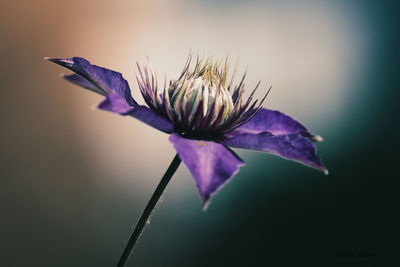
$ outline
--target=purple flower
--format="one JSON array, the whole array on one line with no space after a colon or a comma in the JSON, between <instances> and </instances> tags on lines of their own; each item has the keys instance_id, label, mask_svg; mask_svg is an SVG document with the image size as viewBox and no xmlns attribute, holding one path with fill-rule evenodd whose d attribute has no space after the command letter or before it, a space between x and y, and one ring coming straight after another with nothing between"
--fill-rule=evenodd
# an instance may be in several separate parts
<instances>
[{"instance_id":1,"label":"purple flower","mask_svg":"<svg viewBox=\"0 0 400 267\"><path fill-rule=\"evenodd\" d=\"M162 89L158 87L157 79L151 68L141 69L139 65L138 85L147 106L140 105L132 98L129 85L120 73L90 64L87 60L77 57L64 59L60 58L46 58L50 61L72 70L75 74L62 76L69 81L106 97L99 105L98 108L124 115L131 116L157 129L170 135L170 140L178 154L193 176L203 201L207 203L212 195L232 178L245 163L228 147L248 149L266 152L313 167L327 174L327 170L316 155L316 148L312 141L322 141L321 137L313 134L303 125L294 119L278 111L262 108L263 99L253 101L253 96L258 86L253 91L248 99L243 99L245 74L237 86L232 85L233 76L228 82L228 61L214 63L210 60L198 60L191 70L191 56L190 56L179 78L165 83Z\"/></svg>"}]
</instances>

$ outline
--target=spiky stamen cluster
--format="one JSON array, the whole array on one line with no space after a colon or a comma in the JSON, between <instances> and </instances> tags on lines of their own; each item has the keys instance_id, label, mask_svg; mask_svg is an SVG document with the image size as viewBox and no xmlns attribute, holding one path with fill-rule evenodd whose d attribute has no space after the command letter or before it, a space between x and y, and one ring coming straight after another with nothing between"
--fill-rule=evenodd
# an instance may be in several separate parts
<instances>
[{"instance_id":1,"label":"spiky stamen cluster","mask_svg":"<svg viewBox=\"0 0 400 267\"><path fill-rule=\"evenodd\" d=\"M159 91L157 78L152 69L145 67L143 73L138 63L139 76L137 78L139 87L144 99L150 108L168 119L173 123L176 130L183 134L198 136L210 136L226 133L238 127L249 120L260 109L263 102L269 91L265 95L261 101L257 104L258 100L252 102L253 96L257 89L260 83L259 82L250 95L246 102L243 102L245 72L239 84L233 87L232 84L236 70L236 68L228 85L227 84L229 65L228 57L223 61L217 61L214 63L209 58L205 60L197 58L197 60L193 70L189 70L193 56L189 55L188 59L180 76L177 80L170 81L168 88L164 79L164 89Z\"/></svg>"}]
</instances>

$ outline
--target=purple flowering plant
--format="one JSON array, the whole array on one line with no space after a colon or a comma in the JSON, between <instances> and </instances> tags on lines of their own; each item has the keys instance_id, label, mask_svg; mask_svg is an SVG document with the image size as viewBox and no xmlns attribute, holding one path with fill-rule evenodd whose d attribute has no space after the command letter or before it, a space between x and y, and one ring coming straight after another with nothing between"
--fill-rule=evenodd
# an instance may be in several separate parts
<instances>
[{"instance_id":1,"label":"purple flowering plant","mask_svg":"<svg viewBox=\"0 0 400 267\"><path fill-rule=\"evenodd\" d=\"M147 106L138 104L132 97L129 85L120 73L94 65L81 57L67 58L45 58L48 60L71 70L74 74L62 75L65 79L72 83L104 96L104 100L98 105L100 109L135 118L165 133L170 134L169 140L173 145L177 153L145 208L116 266L125 266L129 256L152 211L165 188L182 160L186 165L194 179L205 208L209 202L210 197L231 179L245 163L229 147L262 151L304 164L328 174L327 170L316 154L316 149L313 141L321 142L323 138L312 133L301 123L279 111L263 108L262 105L271 87L260 101L252 99L260 82L247 99L243 99L245 72L238 85L233 85L236 68L228 82L229 59L214 62L209 59L197 59L193 67L191 53L178 79L167 82L165 78L163 88L158 87L157 78L151 67L138 68L137 83Z\"/></svg>"}]
</instances>

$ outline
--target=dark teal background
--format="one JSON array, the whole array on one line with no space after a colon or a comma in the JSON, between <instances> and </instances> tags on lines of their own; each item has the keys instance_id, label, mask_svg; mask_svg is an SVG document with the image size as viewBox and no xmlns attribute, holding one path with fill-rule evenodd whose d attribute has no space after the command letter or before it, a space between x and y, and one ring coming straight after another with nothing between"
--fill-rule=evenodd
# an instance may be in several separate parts
<instances>
[{"instance_id":1,"label":"dark teal background","mask_svg":"<svg viewBox=\"0 0 400 267\"><path fill-rule=\"evenodd\" d=\"M180 179L173 180L163 202L156 210L137 247L129 266L386 266L400 266L399 207L400 203L399 160L399 47L400 26L398 1L348 1L347 6L364 18L369 34L369 49L363 70L354 77L355 91L346 107L346 118L334 127L327 127L320 133L326 141L318 145L318 151L331 173L327 176L295 163L264 154L240 154L247 164L227 187L216 196L208 210L203 213L194 185L185 201L178 203L173 193ZM12 21L5 21L0 27L1 38L0 85L1 152L0 223L0 266L113 266L131 230L128 226L134 223L151 192L144 191L133 204L129 188L110 187L105 190L95 186L93 173L86 157L80 151L77 133L70 131L74 120L61 109L57 109L57 101L73 102L66 90L57 100L45 96L46 72L51 68L37 69L43 52L54 40L36 28L22 41L14 37ZM67 11L50 11L54 22L66 17ZM42 47L30 46L30 39L45 38ZM2 0L2 12L13 12L13 6ZM229 1L221 1L217 5L222 11ZM56 205L58 199L66 199L66 205ZM168 166L153 166L162 172ZM240 1L234 1L231 5L246 5ZM41 125L52 126L51 131ZM206 0L208 6L216 3ZM330 123L326 117L325 126ZM61 187L58 180L64 181Z\"/></svg>"}]
</instances>

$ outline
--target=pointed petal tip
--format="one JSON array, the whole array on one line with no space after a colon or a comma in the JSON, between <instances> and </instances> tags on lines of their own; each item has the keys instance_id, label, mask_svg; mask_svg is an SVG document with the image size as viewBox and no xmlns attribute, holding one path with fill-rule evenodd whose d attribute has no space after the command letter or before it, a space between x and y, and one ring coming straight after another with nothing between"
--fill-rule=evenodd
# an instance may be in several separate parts
<instances>
[{"instance_id":1,"label":"pointed petal tip","mask_svg":"<svg viewBox=\"0 0 400 267\"><path fill-rule=\"evenodd\" d=\"M207 211L207 210L209 206L210 202L209 198L208 200L202 199L203 201L202 210L203 212Z\"/></svg>"},{"instance_id":2,"label":"pointed petal tip","mask_svg":"<svg viewBox=\"0 0 400 267\"><path fill-rule=\"evenodd\" d=\"M330 173L329 172L327 169L324 169L323 172L326 176Z\"/></svg>"},{"instance_id":3,"label":"pointed petal tip","mask_svg":"<svg viewBox=\"0 0 400 267\"><path fill-rule=\"evenodd\" d=\"M325 140L321 137L323 136L315 135L312 137L313 142L314 141L318 142L322 142Z\"/></svg>"},{"instance_id":4,"label":"pointed petal tip","mask_svg":"<svg viewBox=\"0 0 400 267\"><path fill-rule=\"evenodd\" d=\"M48 61L61 65L65 67L67 65L73 64L73 58L58 58L44 57L43 60Z\"/></svg>"},{"instance_id":5,"label":"pointed petal tip","mask_svg":"<svg viewBox=\"0 0 400 267\"><path fill-rule=\"evenodd\" d=\"M74 79L75 77L73 76L79 76L76 74L71 73L73 74L71 74L61 73L60 72L59 77L68 80L66 81L70 81L73 82L69 79L76 80ZM80 86L82 86L81 84Z\"/></svg>"},{"instance_id":6,"label":"pointed petal tip","mask_svg":"<svg viewBox=\"0 0 400 267\"><path fill-rule=\"evenodd\" d=\"M57 63L63 60L59 58L45 57L44 56L43 60L52 62Z\"/></svg>"}]
</instances>

